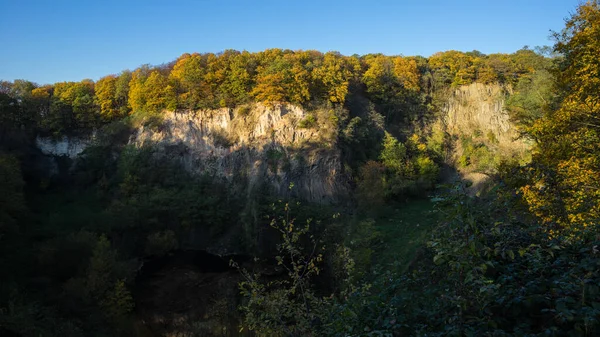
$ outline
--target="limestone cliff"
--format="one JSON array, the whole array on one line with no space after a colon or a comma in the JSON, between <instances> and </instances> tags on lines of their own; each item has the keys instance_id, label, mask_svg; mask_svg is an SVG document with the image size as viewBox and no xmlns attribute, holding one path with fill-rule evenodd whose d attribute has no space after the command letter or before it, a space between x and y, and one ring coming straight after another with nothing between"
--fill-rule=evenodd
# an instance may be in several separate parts
<instances>
[{"instance_id":1,"label":"limestone cliff","mask_svg":"<svg viewBox=\"0 0 600 337\"><path fill-rule=\"evenodd\" d=\"M63 136L61 139L55 139L48 137L37 136L35 140L37 148L40 149L43 154L50 156L65 156L71 159L75 159L78 155L84 151L86 147L91 144L93 137L83 138Z\"/></svg>"},{"instance_id":2,"label":"limestone cliff","mask_svg":"<svg viewBox=\"0 0 600 337\"><path fill-rule=\"evenodd\" d=\"M249 193L266 184L281 195L292 193L308 201L322 203L336 202L346 198L350 189L337 141L335 119L331 111L324 110L308 112L300 107L288 104L253 104L234 108L191 111L168 111L163 113L163 120L160 127L137 127L128 142L136 146L155 145L163 155L179 159L188 171L199 174L206 174L233 182L237 191ZM453 90L442 103L440 119L446 132L454 136L469 135L484 140L495 153L522 153L528 150L530 144L520 139L504 107L505 98L510 89L497 84L488 85L473 83ZM66 156L74 160L92 141L94 137L84 138L64 137L59 140L38 137L35 144L47 156ZM295 186L290 193L288 188L292 182ZM454 161L461 154L454 152ZM488 141L491 133L495 141Z\"/></svg>"},{"instance_id":3,"label":"limestone cliff","mask_svg":"<svg viewBox=\"0 0 600 337\"><path fill-rule=\"evenodd\" d=\"M473 84L461 86L453 90L444 101L442 108L441 121L446 132L453 136L456 141L448 159L450 166L456 168L461 179L472 183L472 189L477 192L485 187L489 181L489 174L494 172L495 166L500 160L510 158L526 163L530 157L531 142L524 138L520 137L506 109L505 104L507 96L511 94L511 87L495 84L489 84L473 83ZM472 139L475 148L465 148L460 139L465 137ZM446 181L454 179L450 176L445 177ZM469 163L465 166L465 157Z\"/></svg>"},{"instance_id":4,"label":"limestone cliff","mask_svg":"<svg viewBox=\"0 0 600 337\"><path fill-rule=\"evenodd\" d=\"M488 84L474 83L469 85L461 86L455 89L445 103L443 107L443 119L449 133L454 134L474 134L480 132L484 134L493 133L500 144L509 144L514 143L518 136L516 131L504 106L506 96L510 89L497 84Z\"/></svg>"},{"instance_id":5,"label":"limestone cliff","mask_svg":"<svg viewBox=\"0 0 600 337\"><path fill-rule=\"evenodd\" d=\"M165 112L162 126L158 129L143 127L139 128L129 141L136 145L151 144L157 146L170 156L178 156L188 170L200 174L207 174L233 181L243 181L249 191L265 182L282 195L286 194L291 183L295 186L291 192L308 201L323 203L338 201L346 195L348 187L342 171L341 155L336 145L335 126L330 123L326 111L310 114L297 106L289 105L269 105L255 104L234 109L226 108L211 110L172 112Z\"/></svg>"}]
</instances>

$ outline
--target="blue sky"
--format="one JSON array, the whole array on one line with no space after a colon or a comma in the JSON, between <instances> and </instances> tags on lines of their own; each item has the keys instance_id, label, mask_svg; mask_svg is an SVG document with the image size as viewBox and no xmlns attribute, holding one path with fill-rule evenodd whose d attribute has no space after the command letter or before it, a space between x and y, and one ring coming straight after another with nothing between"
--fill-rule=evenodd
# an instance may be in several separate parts
<instances>
[{"instance_id":1,"label":"blue sky","mask_svg":"<svg viewBox=\"0 0 600 337\"><path fill-rule=\"evenodd\" d=\"M550 30L562 30L565 18L576 9L579 0L397 0L393 1L317 0L211 0L184 1L72 0L0 0L0 80L27 79L41 84L62 81L76 81L86 78L95 79L127 69L133 69L143 64L159 64L172 61L184 52L217 52L227 49L258 51L268 48L334 50L346 55L376 53L430 56L434 52L454 49L463 51L478 50L484 53L513 52L524 46L551 45Z\"/></svg>"}]
</instances>

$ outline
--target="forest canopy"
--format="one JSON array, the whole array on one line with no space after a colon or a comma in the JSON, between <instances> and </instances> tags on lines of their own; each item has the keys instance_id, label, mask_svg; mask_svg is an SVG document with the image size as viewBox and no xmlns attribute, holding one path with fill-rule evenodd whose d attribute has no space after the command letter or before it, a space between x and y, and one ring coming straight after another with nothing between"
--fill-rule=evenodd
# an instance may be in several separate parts
<instances>
[{"instance_id":1,"label":"forest canopy","mask_svg":"<svg viewBox=\"0 0 600 337\"><path fill-rule=\"evenodd\" d=\"M476 82L485 83L499 83L514 86L524 77L535 76L538 72L549 68L551 60L533 50L525 48L513 54L495 54L485 55L477 51L467 52L450 51L437 53L428 58L372 54L361 56L344 56L336 52L302 51L271 49L255 53L227 50L221 53L184 54L172 62L158 66L145 65L133 70L103 77L96 82L88 79L77 82L62 82L43 86L22 79L11 82L3 81L0 86L3 104L12 106L12 111L3 113L4 125L34 127L41 132L54 135L87 132L104 124L136 113L157 114L164 110L183 110L212 109L237 106L252 102L273 103L291 103L307 107L318 106L325 103L344 104L351 89L359 90L380 107L384 114L392 115L396 110L408 110L420 94L429 94Z\"/></svg>"}]
</instances>

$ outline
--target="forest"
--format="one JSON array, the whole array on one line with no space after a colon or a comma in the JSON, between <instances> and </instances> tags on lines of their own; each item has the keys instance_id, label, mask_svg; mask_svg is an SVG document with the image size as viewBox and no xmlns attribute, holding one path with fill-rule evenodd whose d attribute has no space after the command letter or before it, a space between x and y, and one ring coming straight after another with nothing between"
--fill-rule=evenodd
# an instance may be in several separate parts
<instances>
[{"instance_id":1,"label":"forest","mask_svg":"<svg viewBox=\"0 0 600 337\"><path fill-rule=\"evenodd\" d=\"M523 48L511 54L451 51L439 52L429 57L375 54L346 56L336 52L270 49L259 52L228 50L218 53L186 53L169 63L143 66L93 80L39 84L24 80L0 81L0 336L600 336L600 5L593 1L581 4L554 36L554 47ZM488 105L493 118L507 120L485 129L465 116ZM451 112L469 111L453 119Z\"/></svg>"}]
</instances>

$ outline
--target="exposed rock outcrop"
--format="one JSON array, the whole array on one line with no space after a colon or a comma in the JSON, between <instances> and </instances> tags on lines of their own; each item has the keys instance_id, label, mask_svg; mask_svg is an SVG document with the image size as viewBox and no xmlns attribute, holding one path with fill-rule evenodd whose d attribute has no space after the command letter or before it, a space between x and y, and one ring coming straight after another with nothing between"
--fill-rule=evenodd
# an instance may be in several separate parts
<instances>
[{"instance_id":1,"label":"exposed rock outcrop","mask_svg":"<svg viewBox=\"0 0 600 337\"><path fill-rule=\"evenodd\" d=\"M342 171L341 155L336 145L335 126L328 121L327 111L322 111L318 117L309 114L301 108L291 105L278 105L270 106L258 104L234 109L227 109L175 112L165 112L162 126L158 129L140 127L129 141L138 146L149 144L157 146L170 156L178 156L189 171L201 174L208 174L224 178L230 181L245 181L248 191L263 183L269 184L281 195L288 193L290 183L295 186L291 193L296 193L299 197L314 202L325 203L338 201L346 195L348 187ZM318 123L302 123L305 119L314 117Z\"/></svg>"},{"instance_id":2,"label":"exposed rock outcrop","mask_svg":"<svg viewBox=\"0 0 600 337\"><path fill-rule=\"evenodd\" d=\"M472 84L458 87L443 106L444 120L450 134L475 134L477 131L485 133L492 132L500 143L509 143L514 141L518 135L512 124L508 113L504 107L506 93L509 89L497 84L488 85L479 83Z\"/></svg>"},{"instance_id":3,"label":"exposed rock outcrop","mask_svg":"<svg viewBox=\"0 0 600 337\"><path fill-rule=\"evenodd\" d=\"M479 142L483 142L496 156L504 158L526 158L532 143L528 140L521 137L511 120L505 106L506 97L510 94L512 88L498 84L488 84L475 83L458 87L452 92L443 105L441 119L447 132L455 137L468 136ZM459 141L455 149L455 159L461 155L462 150Z\"/></svg>"},{"instance_id":4,"label":"exposed rock outcrop","mask_svg":"<svg viewBox=\"0 0 600 337\"><path fill-rule=\"evenodd\" d=\"M180 160L188 171L199 174L207 174L230 181L241 191L251 193L255 188L266 184L282 196L291 193L311 202L326 203L335 202L345 199L349 193L348 177L344 174L341 153L337 145L336 125L330 111L323 110L309 113L300 107L288 104L254 104L234 108L191 111L165 111L161 127L138 127L128 141L136 146L150 145L156 146L162 155ZM485 139L494 136L490 146L501 152L512 153L527 151L530 145L518 135L504 106L506 95L511 89L497 84L486 84L475 83L456 88L443 103L441 120L446 131L454 136L469 135ZM36 146L45 154L52 157L63 156L74 159L93 141L93 137L85 138L64 137L58 140L37 137ZM289 186L293 183L295 187L290 191Z\"/></svg>"},{"instance_id":5,"label":"exposed rock outcrop","mask_svg":"<svg viewBox=\"0 0 600 337\"><path fill-rule=\"evenodd\" d=\"M43 154L51 156L66 156L74 160L78 155L84 151L86 147L91 144L91 139L85 139L81 138L64 136L59 140L48 137L44 137L38 136L35 141L38 148Z\"/></svg>"}]
</instances>

